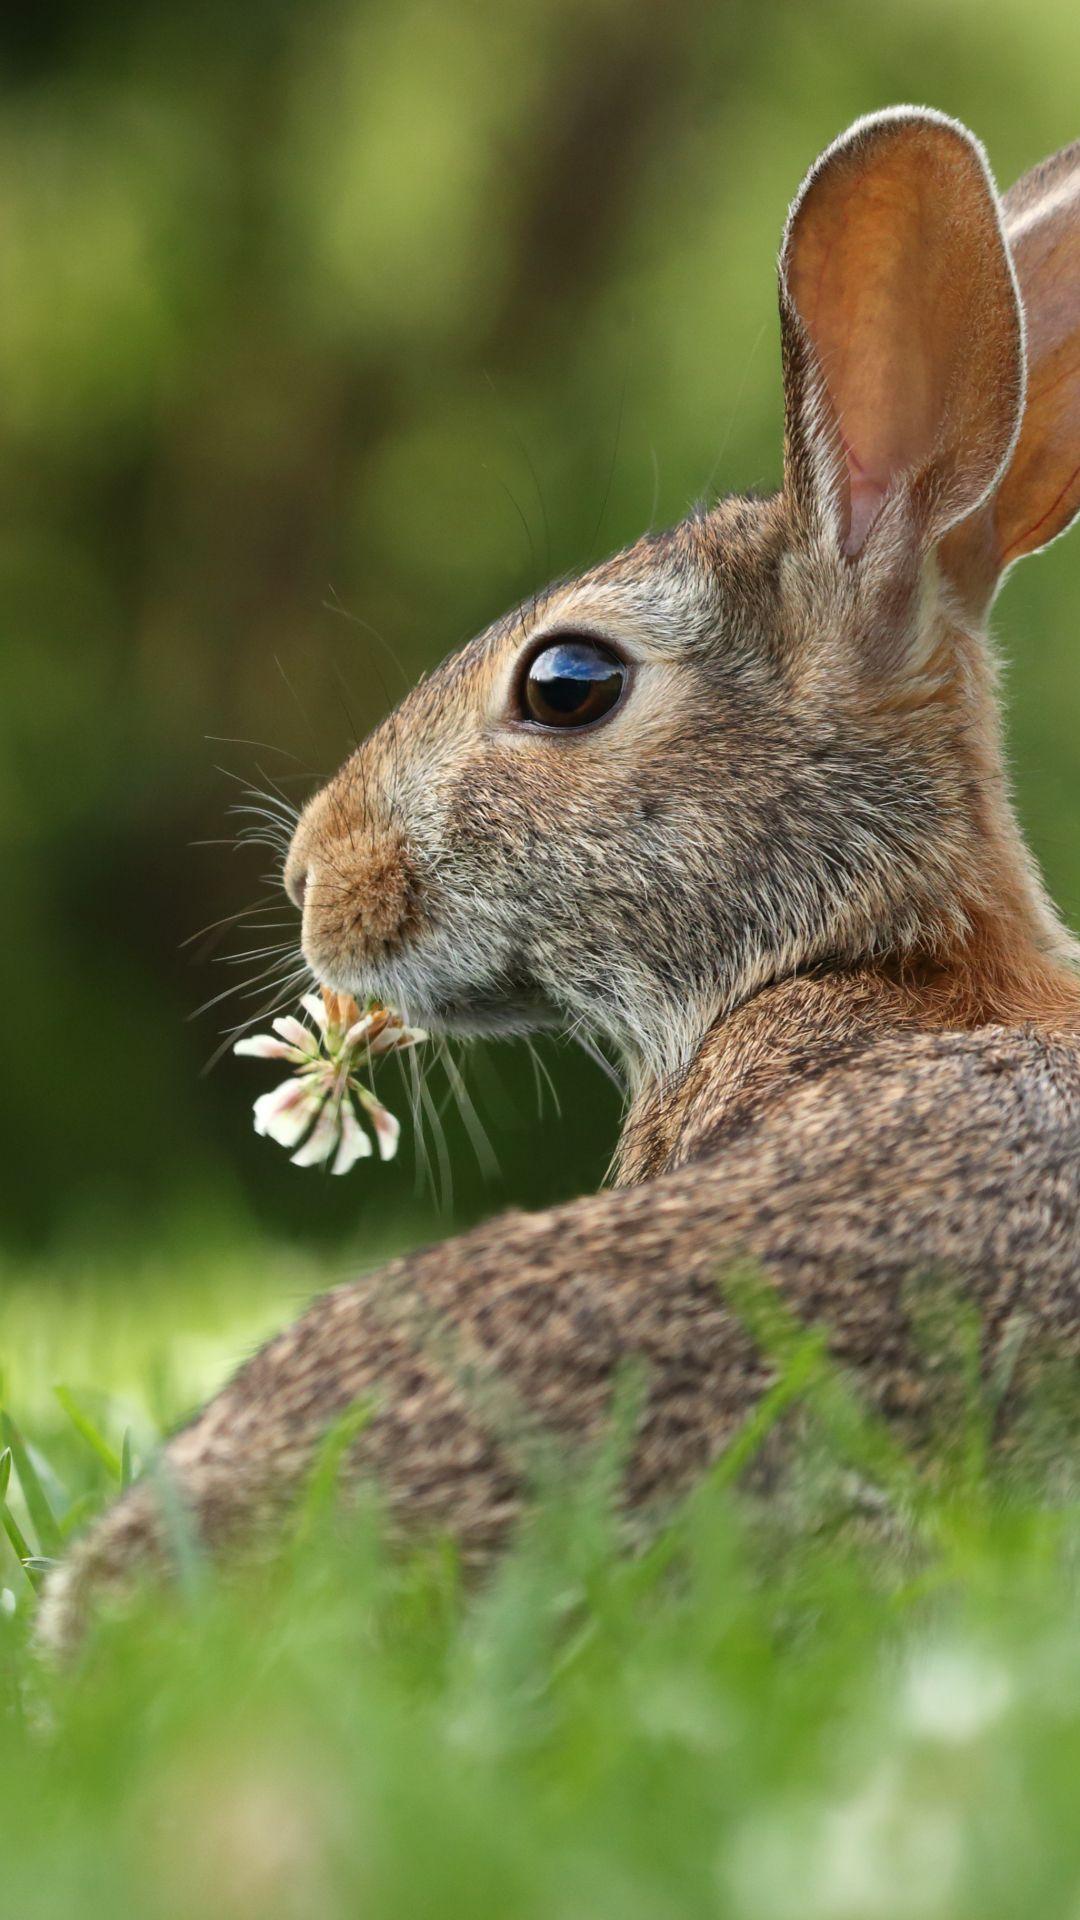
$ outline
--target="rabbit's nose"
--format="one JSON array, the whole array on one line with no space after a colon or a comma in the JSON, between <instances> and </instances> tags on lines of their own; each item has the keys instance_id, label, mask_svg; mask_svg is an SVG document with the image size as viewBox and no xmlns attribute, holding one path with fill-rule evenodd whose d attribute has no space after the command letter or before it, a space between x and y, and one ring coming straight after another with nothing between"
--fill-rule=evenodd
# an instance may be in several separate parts
<instances>
[{"instance_id":1,"label":"rabbit's nose","mask_svg":"<svg viewBox=\"0 0 1080 1920\"><path fill-rule=\"evenodd\" d=\"M297 908L302 910L310 878L310 869L304 865L295 864L290 860L286 865L283 882L288 897Z\"/></svg>"}]
</instances>

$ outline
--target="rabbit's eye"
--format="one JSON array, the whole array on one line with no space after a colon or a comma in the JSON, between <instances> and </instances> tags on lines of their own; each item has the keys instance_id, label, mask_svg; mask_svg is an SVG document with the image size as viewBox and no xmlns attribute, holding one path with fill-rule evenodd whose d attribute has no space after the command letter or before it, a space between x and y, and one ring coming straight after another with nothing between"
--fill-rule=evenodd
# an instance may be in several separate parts
<instances>
[{"instance_id":1,"label":"rabbit's eye","mask_svg":"<svg viewBox=\"0 0 1080 1920\"><path fill-rule=\"evenodd\" d=\"M627 666L603 644L587 638L566 638L556 641L533 658L522 684L521 699L525 718L547 727L569 728L589 725L613 709L625 686Z\"/></svg>"}]
</instances>

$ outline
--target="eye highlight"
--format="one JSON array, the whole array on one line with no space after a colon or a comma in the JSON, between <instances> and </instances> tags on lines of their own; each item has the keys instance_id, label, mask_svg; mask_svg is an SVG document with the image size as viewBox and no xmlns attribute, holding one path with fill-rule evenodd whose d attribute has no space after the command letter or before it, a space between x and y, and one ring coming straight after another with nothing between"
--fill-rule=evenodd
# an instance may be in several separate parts
<instances>
[{"instance_id":1,"label":"eye highlight","mask_svg":"<svg viewBox=\"0 0 1080 1920\"><path fill-rule=\"evenodd\" d=\"M625 663L607 646L586 636L570 636L554 640L532 659L521 683L519 696L523 719L545 727L562 729L587 726L603 717L615 706L623 692L629 672Z\"/></svg>"}]
</instances>

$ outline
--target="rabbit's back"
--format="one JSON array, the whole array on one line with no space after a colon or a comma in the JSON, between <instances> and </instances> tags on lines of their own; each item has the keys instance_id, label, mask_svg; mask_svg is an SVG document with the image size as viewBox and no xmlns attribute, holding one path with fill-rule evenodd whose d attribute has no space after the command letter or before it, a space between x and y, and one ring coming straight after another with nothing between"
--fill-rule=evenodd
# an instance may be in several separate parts
<instances>
[{"instance_id":1,"label":"rabbit's back","mask_svg":"<svg viewBox=\"0 0 1080 1920\"><path fill-rule=\"evenodd\" d=\"M490 1549L515 1511L538 1435L579 1444L602 1436L617 1377L629 1365L643 1368L645 1404L629 1478L633 1500L675 1493L728 1444L773 1374L730 1298L725 1276L750 1265L801 1321L826 1327L834 1357L858 1373L862 1394L916 1435L932 1403L913 1308L920 1280L943 1276L978 1317L988 1367L1006 1331L1022 1326L1032 1355L1051 1342L1060 1361L1080 1354L1080 1055L1074 1045L1022 1030L992 1029L968 1034L898 1034L868 1045L823 1073L815 1066L678 1172L535 1216L510 1213L452 1243L414 1254L327 1296L252 1361L173 1449L185 1480L211 1471L220 1444L234 1469L242 1447L246 1496L254 1473L272 1490L290 1487L318 1429L359 1399L372 1403L359 1454L410 1526L446 1526L477 1554Z\"/></svg>"}]
</instances>

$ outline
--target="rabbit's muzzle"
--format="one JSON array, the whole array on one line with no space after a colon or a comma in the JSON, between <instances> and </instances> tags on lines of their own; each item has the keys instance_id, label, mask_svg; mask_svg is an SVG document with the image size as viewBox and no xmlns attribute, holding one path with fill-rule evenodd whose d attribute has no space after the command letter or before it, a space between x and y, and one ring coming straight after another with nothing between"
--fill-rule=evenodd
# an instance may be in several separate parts
<instances>
[{"instance_id":1,"label":"rabbit's muzzle","mask_svg":"<svg viewBox=\"0 0 1080 1920\"><path fill-rule=\"evenodd\" d=\"M420 930L419 888L414 865L404 839L394 831L376 835L357 828L352 836L344 835L329 841L326 835L297 834L284 875L286 890L303 912L302 943L304 956L319 979L329 985L354 981L358 974L391 956Z\"/></svg>"}]
</instances>

